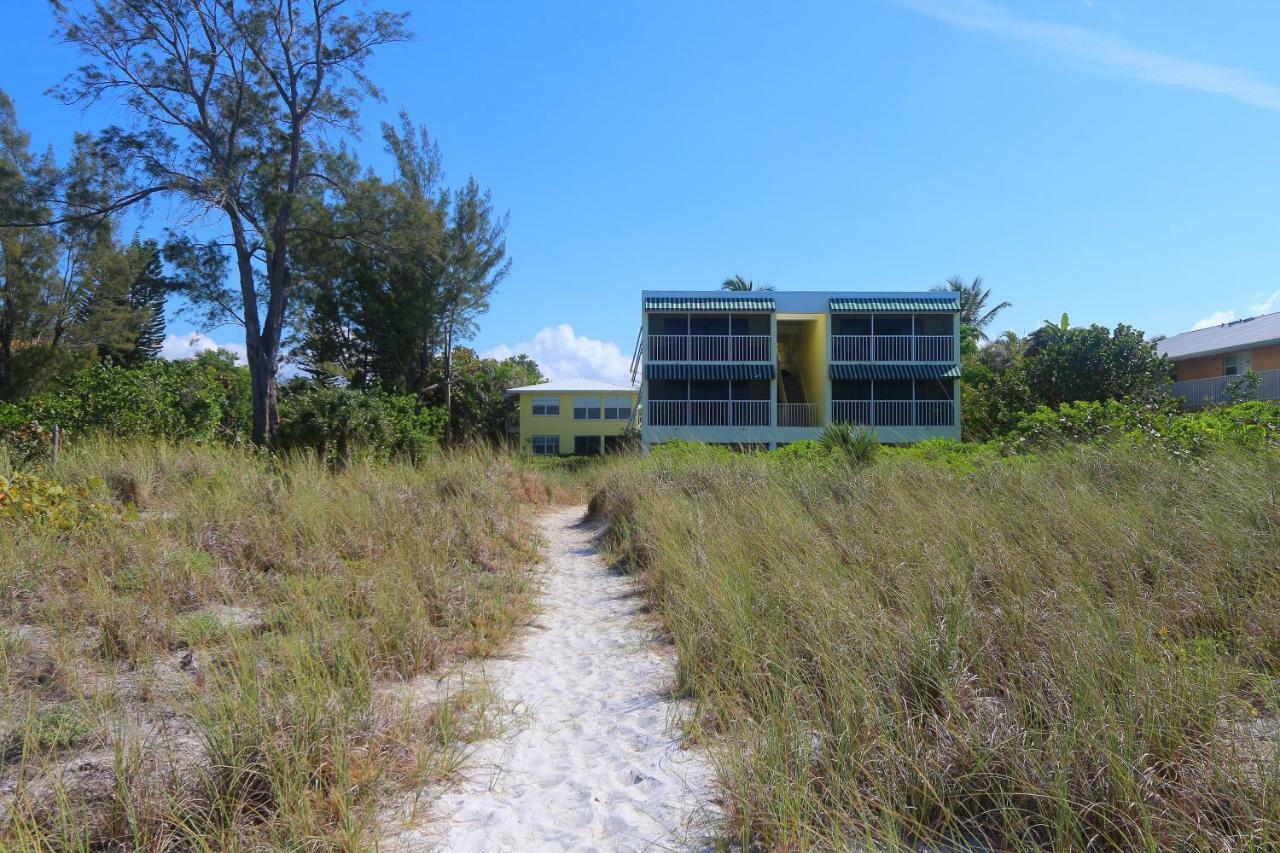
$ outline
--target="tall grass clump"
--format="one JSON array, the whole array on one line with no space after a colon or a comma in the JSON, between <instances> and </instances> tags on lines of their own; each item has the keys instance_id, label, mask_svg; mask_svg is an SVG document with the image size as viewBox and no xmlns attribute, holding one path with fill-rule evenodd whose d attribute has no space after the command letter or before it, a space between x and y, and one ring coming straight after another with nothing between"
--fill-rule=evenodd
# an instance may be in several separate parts
<instances>
[{"instance_id":1,"label":"tall grass clump","mask_svg":"<svg viewBox=\"0 0 1280 853\"><path fill-rule=\"evenodd\" d=\"M536 544L520 506L540 485L501 456L478 451L439 456L418 467L356 460L338 470L311 457L277 458L213 447L86 441L19 481L23 495L40 495L43 512L0 511L0 593L0 847L7 849L351 849L367 846L383 798L451 772L467 731L455 708L413 703L412 679L458 657L492 652L503 644L530 602L527 566L536 559Z\"/></svg>"},{"instance_id":2,"label":"tall grass clump","mask_svg":"<svg viewBox=\"0 0 1280 853\"><path fill-rule=\"evenodd\" d=\"M1192 463L1159 454L1089 447L959 468L894 454L858 471L822 464L777 465L764 458L711 459L662 457L618 463L592 502L612 524L612 545L643 578L679 649L678 686L698 703L693 735L707 739L742 843L769 849L1215 849L1274 849L1280 835L1280 454L1221 450Z\"/></svg>"}]
</instances>

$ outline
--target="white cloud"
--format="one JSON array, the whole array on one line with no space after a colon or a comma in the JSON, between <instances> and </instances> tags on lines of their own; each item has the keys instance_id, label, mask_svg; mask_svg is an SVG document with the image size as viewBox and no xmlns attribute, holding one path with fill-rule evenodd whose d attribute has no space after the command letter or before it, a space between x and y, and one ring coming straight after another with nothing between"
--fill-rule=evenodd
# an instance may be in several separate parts
<instances>
[{"instance_id":1,"label":"white cloud","mask_svg":"<svg viewBox=\"0 0 1280 853\"><path fill-rule=\"evenodd\" d=\"M1085 62L1122 76L1157 85L1219 95L1268 110L1280 110L1280 87L1246 69L1185 58L1138 47L1121 38L1083 27L1039 21L1018 16L984 0L896 0L901 5L959 28L986 33L1012 41L1028 44L1061 58Z\"/></svg>"},{"instance_id":2,"label":"white cloud","mask_svg":"<svg viewBox=\"0 0 1280 853\"><path fill-rule=\"evenodd\" d=\"M481 354L486 357L502 359L521 353L527 354L537 362L543 373L551 379L590 378L621 384L630 384L630 359L624 356L617 344L577 335L568 323L541 329L530 341L512 345L498 345Z\"/></svg>"},{"instance_id":3,"label":"white cloud","mask_svg":"<svg viewBox=\"0 0 1280 853\"><path fill-rule=\"evenodd\" d=\"M1260 302L1250 306L1250 311L1255 314L1266 314L1275 311L1280 305L1280 290L1276 290Z\"/></svg>"},{"instance_id":4,"label":"white cloud","mask_svg":"<svg viewBox=\"0 0 1280 853\"><path fill-rule=\"evenodd\" d=\"M167 335L161 347L161 357L170 360L192 358L202 352L219 349L227 350L235 355L237 364L245 364L246 346L242 343L219 342L202 333L195 332L185 335Z\"/></svg>"},{"instance_id":5,"label":"white cloud","mask_svg":"<svg viewBox=\"0 0 1280 853\"><path fill-rule=\"evenodd\" d=\"M1192 331L1216 326L1233 321L1237 316L1234 310L1227 309L1217 311L1199 320L1193 325Z\"/></svg>"}]
</instances>

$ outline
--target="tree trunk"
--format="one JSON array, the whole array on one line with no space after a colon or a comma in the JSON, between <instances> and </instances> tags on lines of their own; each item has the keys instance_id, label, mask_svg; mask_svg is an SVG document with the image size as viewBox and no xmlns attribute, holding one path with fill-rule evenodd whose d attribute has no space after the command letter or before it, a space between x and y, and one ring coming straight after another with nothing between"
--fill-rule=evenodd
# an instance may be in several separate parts
<instances>
[{"instance_id":1,"label":"tree trunk","mask_svg":"<svg viewBox=\"0 0 1280 853\"><path fill-rule=\"evenodd\" d=\"M445 410L446 414L445 429L445 445L452 444L453 432L452 405L452 371L453 367L452 350L452 322L446 327L445 352Z\"/></svg>"},{"instance_id":2,"label":"tree trunk","mask_svg":"<svg viewBox=\"0 0 1280 853\"><path fill-rule=\"evenodd\" d=\"M258 446L265 446L273 438L278 427L278 407L276 365L274 356L268 357L261 346L248 349L247 358L251 381L252 417L252 442Z\"/></svg>"}]
</instances>

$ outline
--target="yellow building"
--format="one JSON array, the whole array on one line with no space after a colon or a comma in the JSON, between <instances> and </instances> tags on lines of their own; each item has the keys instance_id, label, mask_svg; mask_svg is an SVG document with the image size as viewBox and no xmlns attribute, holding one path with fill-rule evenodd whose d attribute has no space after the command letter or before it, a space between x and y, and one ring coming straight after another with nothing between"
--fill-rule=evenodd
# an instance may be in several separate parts
<instances>
[{"instance_id":1,"label":"yellow building","mask_svg":"<svg viewBox=\"0 0 1280 853\"><path fill-rule=\"evenodd\" d=\"M518 426L519 446L525 452L537 455L578 455L601 454L614 448L628 429L638 426L638 388L590 379L570 379L508 389L507 394L518 396Z\"/></svg>"}]
</instances>

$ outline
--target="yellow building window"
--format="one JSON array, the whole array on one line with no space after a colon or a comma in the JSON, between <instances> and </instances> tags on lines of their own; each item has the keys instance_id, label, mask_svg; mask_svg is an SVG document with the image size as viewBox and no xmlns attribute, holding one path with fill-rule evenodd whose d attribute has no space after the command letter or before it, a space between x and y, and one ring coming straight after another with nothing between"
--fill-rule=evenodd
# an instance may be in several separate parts
<instances>
[{"instance_id":1,"label":"yellow building window","mask_svg":"<svg viewBox=\"0 0 1280 853\"><path fill-rule=\"evenodd\" d=\"M534 397L532 400L532 414L539 416L559 416L560 410L560 397L550 396L548 397Z\"/></svg>"}]
</instances>

